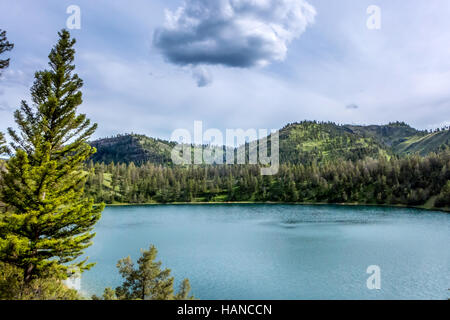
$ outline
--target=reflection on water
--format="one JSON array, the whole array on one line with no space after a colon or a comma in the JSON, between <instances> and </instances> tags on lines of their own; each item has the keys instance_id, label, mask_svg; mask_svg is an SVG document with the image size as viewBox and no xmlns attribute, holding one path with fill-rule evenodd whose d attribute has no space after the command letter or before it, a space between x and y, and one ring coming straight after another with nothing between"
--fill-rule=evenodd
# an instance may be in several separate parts
<instances>
[{"instance_id":1,"label":"reflection on water","mask_svg":"<svg viewBox=\"0 0 450 320\"><path fill-rule=\"evenodd\" d=\"M272 205L169 205L161 206L112 207L105 209L103 216L96 228L97 235L87 253L97 264L93 269L83 275L82 290L87 294L100 293L105 286L116 287L121 280L115 267L118 259L129 255L135 260L139 255L139 249L155 244L159 251L159 257L179 281L186 277L190 279L194 294L201 299L427 299L445 299L449 297L450 279L450 254L448 247L450 236L450 218L449 214L410 209L366 207ZM369 276L366 272L369 265L381 266L382 290L367 290L366 281Z\"/></svg>"}]
</instances>

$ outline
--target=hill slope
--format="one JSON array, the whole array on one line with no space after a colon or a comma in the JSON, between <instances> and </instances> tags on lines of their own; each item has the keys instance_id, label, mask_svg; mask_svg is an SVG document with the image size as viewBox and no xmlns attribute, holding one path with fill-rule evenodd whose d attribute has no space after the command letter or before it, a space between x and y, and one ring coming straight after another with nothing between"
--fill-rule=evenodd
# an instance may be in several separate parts
<instances>
[{"instance_id":1,"label":"hill slope","mask_svg":"<svg viewBox=\"0 0 450 320\"><path fill-rule=\"evenodd\" d=\"M382 144L372 137L360 135L345 127L332 123L321 123L306 121L298 123L290 124L280 130L280 161L283 163L292 163L296 164L301 163L306 164L315 161L319 162L338 159L349 160L355 160L362 159L369 156L376 158L380 155L385 155L386 153Z\"/></svg>"},{"instance_id":2,"label":"hill slope","mask_svg":"<svg viewBox=\"0 0 450 320\"><path fill-rule=\"evenodd\" d=\"M346 125L345 127L360 135L373 138L396 154L402 155L411 154L419 154L424 156L432 152L439 152L450 146L450 130L442 130L437 132L429 133L426 131L420 131L411 127L405 123L397 122L386 125L356 126L352 125Z\"/></svg>"},{"instance_id":3,"label":"hill slope","mask_svg":"<svg viewBox=\"0 0 450 320\"><path fill-rule=\"evenodd\" d=\"M425 135L418 135L410 137L399 143L396 147L396 151L401 154L414 154L416 153L424 156L432 152L436 153L450 147L450 130L441 131L432 133Z\"/></svg>"},{"instance_id":4,"label":"hill slope","mask_svg":"<svg viewBox=\"0 0 450 320\"><path fill-rule=\"evenodd\" d=\"M417 130L404 123L393 123L386 125L359 126L353 125L338 125L330 122L302 121L304 122L288 124L280 130L280 163L307 164L339 159L346 160L356 160L368 157L376 158L380 155L396 154L400 155L413 154L427 155L431 152L438 152L450 146L450 130L444 130L432 133ZM151 162L157 164L172 164L171 151L176 143L133 134L93 141L91 145L97 148L97 153L92 157L93 162L118 163L128 163L132 162L139 164L146 162Z\"/></svg>"},{"instance_id":5,"label":"hill slope","mask_svg":"<svg viewBox=\"0 0 450 320\"><path fill-rule=\"evenodd\" d=\"M346 125L345 127L349 129L353 132L357 134L361 135L365 137L371 137L375 139L384 145L388 147L395 147L406 138L414 136L421 136L426 135L426 133L413 128L405 123L395 122L397 123L391 123L387 125L370 125L366 126L356 125Z\"/></svg>"},{"instance_id":6,"label":"hill slope","mask_svg":"<svg viewBox=\"0 0 450 320\"><path fill-rule=\"evenodd\" d=\"M132 134L97 140L90 144L97 149L97 153L93 155L92 160L95 162L102 162L109 163L113 162L118 163L127 163L134 162L135 164L139 164L147 162L151 162L157 164L164 164L171 163L171 151L175 144L167 141L147 137L143 135L136 135Z\"/></svg>"}]
</instances>

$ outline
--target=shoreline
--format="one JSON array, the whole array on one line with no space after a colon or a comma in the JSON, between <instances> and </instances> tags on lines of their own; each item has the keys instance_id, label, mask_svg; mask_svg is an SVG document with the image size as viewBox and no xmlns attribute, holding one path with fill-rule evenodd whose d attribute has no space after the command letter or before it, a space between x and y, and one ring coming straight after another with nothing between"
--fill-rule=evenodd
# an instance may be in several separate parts
<instances>
[{"instance_id":1,"label":"shoreline","mask_svg":"<svg viewBox=\"0 0 450 320\"><path fill-rule=\"evenodd\" d=\"M247 205L258 204L282 205L317 206L325 206L330 205L339 206L346 207L344 206L353 207L359 206L364 207L375 207L398 208L406 208L423 210L430 211L441 212L445 213L450 214L450 208L440 208L420 206L411 206L399 204L396 205L392 204L375 204L353 203L332 203L310 202L268 202L246 201L221 201L219 202L178 202L160 203L156 202L146 203L121 203L105 204L105 207L116 207L139 206L154 206L159 205L163 206L168 205L229 205L238 204L242 205L249 204Z\"/></svg>"}]
</instances>

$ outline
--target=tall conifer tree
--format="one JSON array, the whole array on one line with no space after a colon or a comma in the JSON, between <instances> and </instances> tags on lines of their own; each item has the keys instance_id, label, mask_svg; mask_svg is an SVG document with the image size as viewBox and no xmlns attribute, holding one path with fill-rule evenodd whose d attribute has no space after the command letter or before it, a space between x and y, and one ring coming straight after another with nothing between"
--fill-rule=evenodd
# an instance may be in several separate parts
<instances>
[{"instance_id":1,"label":"tall conifer tree","mask_svg":"<svg viewBox=\"0 0 450 320\"><path fill-rule=\"evenodd\" d=\"M0 55L7 51L11 51L13 49L14 45L8 41L6 35L6 31L0 29ZM0 155L7 152L6 151L5 144L5 140L2 132L0 132ZM9 57L8 59L0 59L0 77L1 75L1 70L7 68L9 65L10 61Z\"/></svg>"},{"instance_id":2,"label":"tall conifer tree","mask_svg":"<svg viewBox=\"0 0 450 320\"><path fill-rule=\"evenodd\" d=\"M3 133L0 132L0 155L1 155L7 152L7 149L5 145L6 142L5 141Z\"/></svg>"},{"instance_id":3,"label":"tall conifer tree","mask_svg":"<svg viewBox=\"0 0 450 320\"><path fill-rule=\"evenodd\" d=\"M6 31L0 29L0 54L2 54L7 51L11 51L13 49L14 45L8 41L6 35ZM9 65L10 61L9 57L8 59L0 59L0 76L1 74L1 70L7 68Z\"/></svg>"},{"instance_id":4,"label":"tall conifer tree","mask_svg":"<svg viewBox=\"0 0 450 320\"><path fill-rule=\"evenodd\" d=\"M90 244L95 234L91 231L101 215L104 205L95 206L91 199L86 199L83 190L87 174L83 170L83 164L96 150L86 143L98 125L91 125L85 114L77 114L77 108L82 102L81 89L83 82L74 71L75 40L71 38L68 31L63 30L59 33L59 40L49 54L49 69L35 73L35 82L31 89L32 105L22 100L21 108L14 114L19 133L9 127L8 131L12 139L10 154L11 158L7 164L7 171L3 176L3 185L0 195L0 200L8 206L8 212L0 214L0 260L23 270L25 284L35 278L44 277L50 273L54 278L65 279L71 270L75 269L81 272L91 267L87 260L79 261L77 259Z\"/></svg>"}]
</instances>

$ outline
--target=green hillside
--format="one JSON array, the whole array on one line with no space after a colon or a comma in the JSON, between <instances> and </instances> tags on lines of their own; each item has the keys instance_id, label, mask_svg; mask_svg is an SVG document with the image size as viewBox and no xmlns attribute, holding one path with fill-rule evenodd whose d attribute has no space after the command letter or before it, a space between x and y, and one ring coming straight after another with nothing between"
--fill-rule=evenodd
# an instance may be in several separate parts
<instances>
[{"instance_id":1,"label":"green hillside","mask_svg":"<svg viewBox=\"0 0 450 320\"><path fill-rule=\"evenodd\" d=\"M345 127L332 123L323 123L304 121L305 122L289 124L280 130L280 160L282 163L303 164L311 163L315 161L320 162L339 159L348 160L358 160L367 157L371 157L376 158L380 155L386 155L386 152L381 144L372 137L365 137Z\"/></svg>"},{"instance_id":2,"label":"green hillside","mask_svg":"<svg viewBox=\"0 0 450 320\"><path fill-rule=\"evenodd\" d=\"M397 122L384 125L358 126L350 125L344 126L355 133L365 137L370 137L376 140L394 153L399 155L414 154L418 154L424 156L432 152L439 152L449 147L450 135L449 129L443 129L432 133L417 130L402 122Z\"/></svg>"},{"instance_id":3,"label":"green hillside","mask_svg":"<svg viewBox=\"0 0 450 320\"><path fill-rule=\"evenodd\" d=\"M411 127L407 124L402 122L397 122L386 125L370 125L366 126L356 125L346 125L345 127L349 129L353 132L362 136L374 138L385 146L394 148L400 143L409 137L416 136L423 136L427 134L425 131L420 131Z\"/></svg>"},{"instance_id":4,"label":"green hillside","mask_svg":"<svg viewBox=\"0 0 450 320\"><path fill-rule=\"evenodd\" d=\"M418 154L424 156L432 152L438 152L449 148L450 130L442 130L432 133L415 129L404 123L397 122L384 125L359 126L355 125L339 125L329 122L304 121L290 124L279 130L280 144L280 163L301 164L308 164L341 159L354 161L368 157L377 158L381 155L397 155ZM152 138L141 135L130 134L95 141L90 144L98 149L92 159L94 162L117 163L132 163L138 164L149 162L156 164L167 164L172 163L171 152L176 143Z\"/></svg>"},{"instance_id":5,"label":"green hillside","mask_svg":"<svg viewBox=\"0 0 450 320\"><path fill-rule=\"evenodd\" d=\"M132 163L139 164L147 162L151 162L157 164L165 164L171 162L171 151L175 144L167 141L151 138L141 135L129 134L131 135L121 135L116 137L97 140L90 144L97 149L97 153L91 158L95 162L102 162L109 163L113 162L118 163Z\"/></svg>"},{"instance_id":6,"label":"green hillside","mask_svg":"<svg viewBox=\"0 0 450 320\"><path fill-rule=\"evenodd\" d=\"M396 147L396 152L403 154L414 154L416 153L424 156L432 152L438 152L450 147L450 130L444 130L424 135L425 136L418 135L410 137L399 143Z\"/></svg>"}]
</instances>

